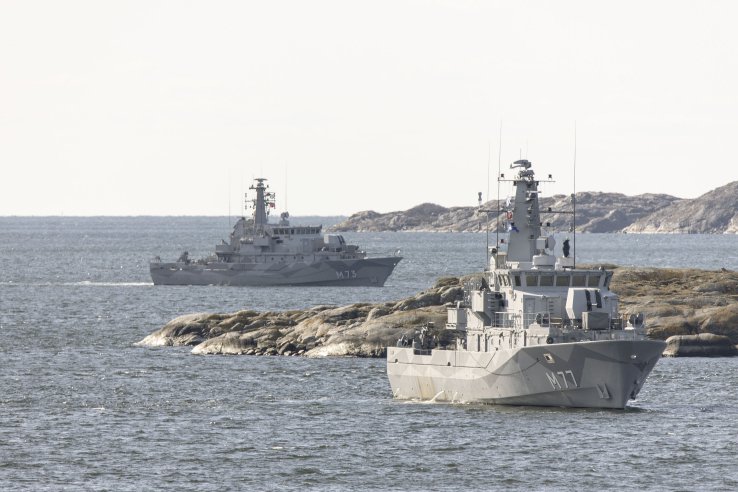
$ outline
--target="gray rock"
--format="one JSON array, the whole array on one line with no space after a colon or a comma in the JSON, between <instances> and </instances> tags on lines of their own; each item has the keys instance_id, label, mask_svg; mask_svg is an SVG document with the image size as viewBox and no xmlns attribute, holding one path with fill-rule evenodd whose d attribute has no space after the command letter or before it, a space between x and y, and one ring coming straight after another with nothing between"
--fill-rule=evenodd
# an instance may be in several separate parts
<instances>
[{"instance_id":1,"label":"gray rock","mask_svg":"<svg viewBox=\"0 0 738 492\"><path fill-rule=\"evenodd\" d=\"M193 348L192 353L199 355L224 354L225 355L237 355L246 354L250 347L244 343L244 340L238 332L230 332L204 341Z\"/></svg>"},{"instance_id":2,"label":"gray rock","mask_svg":"<svg viewBox=\"0 0 738 492\"><path fill-rule=\"evenodd\" d=\"M446 303L453 302L462 292L463 282L477 276L471 275L464 278L442 278L430 289L396 303L356 304L341 307L325 306L298 311L257 313L249 310L228 314L212 314L204 313L180 316L140 341L137 345L148 346L194 345L193 354L244 354L255 355L300 354L313 357L334 356L378 357L383 354L387 346L394 345L403 334L411 338L417 328L431 321L439 331L439 341L445 336ZM611 287L621 295L621 308L628 313L645 313L650 337L664 340L673 335L693 335L699 333L710 333L727 336L732 344L738 342L738 273L725 270L713 271L684 269L625 268L610 266L614 271Z\"/></svg>"},{"instance_id":3,"label":"gray rock","mask_svg":"<svg viewBox=\"0 0 738 492\"><path fill-rule=\"evenodd\" d=\"M278 355L289 355L289 353L291 353L295 351L295 346L291 341L283 344L279 347L277 351Z\"/></svg>"},{"instance_id":4,"label":"gray rock","mask_svg":"<svg viewBox=\"0 0 738 492\"><path fill-rule=\"evenodd\" d=\"M577 231L599 233L625 232L634 233L738 233L738 180L707 193L695 199L682 199L668 195L650 193L632 196L619 193L577 192ZM335 231L425 231L448 232L476 232L488 229L487 216L479 214L478 207L457 207L447 208L431 203L425 203L404 211L396 211L382 214L372 211L359 212L332 227ZM555 213L544 214L544 220L558 230L568 230L572 216L554 212L571 210L571 200L569 195L555 195L541 199L541 211L550 210ZM489 219L489 231L495 231L498 223L503 228L503 217L491 215ZM504 203L498 205L495 200L484 204L484 209L501 209Z\"/></svg>"},{"instance_id":5,"label":"gray rock","mask_svg":"<svg viewBox=\"0 0 738 492\"><path fill-rule=\"evenodd\" d=\"M738 349L727 336L717 335L710 333L701 333L697 335L679 335L670 337L666 340L667 346L662 355L672 357L728 357L738 355Z\"/></svg>"},{"instance_id":6,"label":"gray rock","mask_svg":"<svg viewBox=\"0 0 738 492\"><path fill-rule=\"evenodd\" d=\"M679 200L666 207L639 219L625 229L626 232L658 233L738 233L738 180L707 193L695 199L687 200Z\"/></svg>"}]
</instances>

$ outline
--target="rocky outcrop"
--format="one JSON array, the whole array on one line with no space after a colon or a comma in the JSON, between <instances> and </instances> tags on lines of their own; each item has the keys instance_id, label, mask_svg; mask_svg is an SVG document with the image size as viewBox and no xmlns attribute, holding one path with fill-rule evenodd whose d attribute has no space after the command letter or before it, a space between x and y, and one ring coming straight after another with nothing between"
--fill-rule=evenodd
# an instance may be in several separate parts
<instances>
[{"instance_id":1,"label":"rocky outcrop","mask_svg":"<svg viewBox=\"0 0 738 492\"><path fill-rule=\"evenodd\" d=\"M630 224L658 210L669 207L680 199L669 195L659 194L645 194L634 196L628 196L617 193L583 192L577 193L576 216L576 231L595 233L607 233L620 232ZM549 209L553 211L572 211L570 196L556 195L540 201L540 208L542 213L542 220L550 223L555 230L568 230L571 224L572 216L568 214L544 213Z\"/></svg>"},{"instance_id":2,"label":"rocky outcrop","mask_svg":"<svg viewBox=\"0 0 738 492\"><path fill-rule=\"evenodd\" d=\"M696 335L679 335L670 337L666 340L667 346L663 354L664 356L673 357L721 357L734 356L738 355L738 349L734 343L726 336L717 335L710 333L703 333Z\"/></svg>"},{"instance_id":3,"label":"rocky outcrop","mask_svg":"<svg viewBox=\"0 0 738 492\"><path fill-rule=\"evenodd\" d=\"M666 194L645 194L630 196L618 193L584 192L577 193L576 229L581 232L604 233L624 232L635 233L738 233L738 180L695 199L680 199ZM338 231L424 231L447 232L473 232L485 230L487 226L487 215L478 212L478 207L460 207L446 208L429 202L405 211L399 211L382 214L372 211L360 212L335 225L332 229ZM566 195L555 195L541 200L542 221L549 223L556 230L570 230L572 215L555 212L572 211L571 197ZM483 205L485 210L500 210L505 204L492 201ZM496 214L492 214L489 219L490 229L494 231L498 222ZM503 228L503 217L500 213L499 222Z\"/></svg>"},{"instance_id":4,"label":"rocky outcrop","mask_svg":"<svg viewBox=\"0 0 738 492\"><path fill-rule=\"evenodd\" d=\"M462 294L462 284L467 278L441 278L433 288L399 301L376 304L357 303L346 306L317 306L310 309L280 312L261 312L246 310L228 314L203 313L180 316L136 344L142 346L192 346L194 354L299 355L318 357L333 356L384 357L386 346L395 344L402 335L412 337L417 329L431 321L440 340L451 335L443 329L446 319L446 304L459 299ZM726 270L712 271L684 269L625 268L607 265L614 270L611 288L620 295L621 311L632 313L644 312L651 338L666 339L672 336L708 333L725 336L734 344L738 343L738 273Z\"/></svg>"},{"instance_id":5,"label":"rocky outcrop","mask_svg":"<svg viewBox=\"0 0 738 492\"><path fill-rule=\"evenodd\" d=\"M625 232L650 233L738 233L738 181L736 181L707 193L694 200L680 200L647 216L641 218L625 228Z\"/></svg>"},{"instance_id":6,"label":"rocky outcrop","mask_svg":"<svg viewBox=\"0 0 738 492\"><path fill-rule=\"evenodd\" d=\"M431 203L425 203L404 211L399 211L382 214L372 211L359 212L332 227L332 230L344 232L349 231L368 232L391 231L420 231L451 232L474 231L484 230L486 222L486 216L478 215L475 207L457 207L447 208Z\"/></svg>"},{"instance_id":7,"label":"rocky outcrop","mask_svg":"<svg viewBox=\"0 0 738 492\"><path fill-rule=\"evenodd\" d=\"M710 333L729 336L733 343L738 343L738 273L726 270L710 271L691 269L615 268L611 288L620 295L621 309L630 312L641 312L645 314L650 337L664 340L673 335L695 335L701 333Z\"/></svg>"},{"instance_id":8,"label":"rocky outcrop","mask_svg":"<svg viewBox=\"0 0 738 492\"><path fill-rule=\"evenodd\" d=\"M295 355L316 356L357 356L368 357L383 356L387 345L393 344L404 334L411 338L417 328L430 322L442 328L446 318L445 304L461 297L462 289L459 278L440 279L433 288L401 301L378 304L354 304L340 307L320 306L305 310L280 312L259 312L246 310L228 314L203 313L180 316L136 344L142 346L194 346L192 352L196 354Z\"/></svg>"},{"instance_id":9,"label":"rocky outcrop","mask_svg":"<svg viewBox=\"0 0 738 492\"><path fill-rule=\"evenodd\" d=\"M372 211L359 212L332 227L336 231L376 232L383 231L474 232L487 229L487 217L485 213L479 213L478 207L457 207L447 208L434 204L426 203L404 211L399 211L382 214ZM619 232L637 220L657 210L669 206L680 199L667 195L645 194L631 197L616 193L602 193L584 192L577 194L577 231L586 232ZM571 227L572 214L556 212L568 212L572 210L571 197L564 195L557 195L541 199L540 206L543 220L558 230L567 230ZM493 214L489 218L489 229L495 231L499 220L500 227L504 227L504 216ZM504 202L498 207L497 201L491 201L483 205L484 210L497 210L504 207Z\"/></svg>"}]
</instances>

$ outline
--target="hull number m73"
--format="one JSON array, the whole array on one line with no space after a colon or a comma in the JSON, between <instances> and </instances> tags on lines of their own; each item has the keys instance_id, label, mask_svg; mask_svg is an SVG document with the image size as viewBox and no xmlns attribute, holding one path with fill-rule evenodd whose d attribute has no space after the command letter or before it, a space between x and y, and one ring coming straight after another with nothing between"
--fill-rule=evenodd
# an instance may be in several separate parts
<instances>
[{"instance_id":1,"label":"hull number m73","mask_svg":"<svg viewBox=\"0 0 738 492\"><path fill-rule=\"evenodd\" d=\"M343 271L336 271L337 279L341 280L342 279L353 279L357 278L357 274L355 270L345 270Z\"/></svg>"},{"instance_id":2,"label":"hull number m73","mask_svg":"<svg viewBox=\"0 0 738 492\"><path fill-rule=\"evenodd\" d=\"M548 371L545 373L547 378L551 384L554 390L560 390L573 388L577 388L578 386L577 382L573 373L570 369L565 371L556 371L558 372Z\"/></svg>"}]
</instances>

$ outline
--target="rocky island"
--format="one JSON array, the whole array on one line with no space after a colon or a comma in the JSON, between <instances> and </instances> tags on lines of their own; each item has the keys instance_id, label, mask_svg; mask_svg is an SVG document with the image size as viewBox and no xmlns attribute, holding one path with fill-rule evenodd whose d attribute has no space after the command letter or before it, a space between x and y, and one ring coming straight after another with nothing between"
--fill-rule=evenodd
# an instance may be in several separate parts
<instances>
[{"instance_id":1,"label":"rocky island","mask_svg":"<svg viewBox=\"0 0 738 492\"><path fill-rule=\"evenodd\" d=\"M694 199L683 199L663 194L645 194L630 196L618 193L586 192L577 193L577 212L576 231L581 232L604 233L626 232L631 233L738 233L738 180ZM480 214L477 207L455 207L447 208L431 203L425 203L407 210L381 214L373 211L358 212L347 219L333 226L332 230L360 232L397 231L471 232L486 230L487 218L485 214ZM563 211L572 210L571 198L564 194L540 199L541 210ZM554 213L546 216L554 230L569 230L571 215ZM497 210L503 208L495 200L482 205L486 210ZM489 218L491 231L495 229L497 218L493 213Z\"/></svg>"},{"instance_id":2,"label":"rocky island","mask_svg":"<svg viewBox=\"0 0 738 492\"><path fill-rule=\"evenodd\" d=\"M448 335L443 328L446 321L446 304L458 300L463 290L463 282L469 278L440 278L433 287L404 300L375 304L360 303L343 306L317 306L310 309L278 312L259 312L248 310L225 314L203 313L179 316L136 344L149 347L174 346L192 346L194 354L278 355L384 357L387 345L394 345L401 336L412 337L420 326L432 322L440 339ZM703 335L708 333L725 338L733 349L738 341L738 273L726 270L712 271L688 269L629 268L603 265L614 272L612 287L620 296L623 311L645 313L650 338L666 340L673 336L697 335L723 350L726 343ZM679 342L669 343L674 355L712 355L707 352L686 348L701 344L688 338L680 338Z\"/></svg>"}]
</instances>

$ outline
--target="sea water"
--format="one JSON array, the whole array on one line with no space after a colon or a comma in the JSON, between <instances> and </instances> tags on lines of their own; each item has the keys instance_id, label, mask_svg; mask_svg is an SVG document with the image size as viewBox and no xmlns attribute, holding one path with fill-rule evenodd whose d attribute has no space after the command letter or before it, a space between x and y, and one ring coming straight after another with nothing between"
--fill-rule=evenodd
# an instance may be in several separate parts
<instances>
[{"instance_id":1,"label":"sea water","mask_svg":"<svg viewBox=\"0 0 738 492\"><path fill-rule=\"evenodd\" d=\"M483 268L487 238L484 234L408 233L351 233L344 236L374 254L391 254L399 249L404 258L383 288L249 288L152 286L147 263L154 255L173 260L185 249L193 257L206 256L229 231L229 218L177 217L93 218L0 218L0 490L465 490L735 489L738 485L735 457L738 452L738 359L662 359L637 398L623 411L412 403L393 401L382 359L221 356L193 356L188 348L143 348L132 345L178 315L196 312L228 312L242 309L275 310L401 299L431 286L439 276L471 274ZM576 243L578 262L646 266L738 269L738 236L577 234Z\"/></svg>"}]
</instances>

